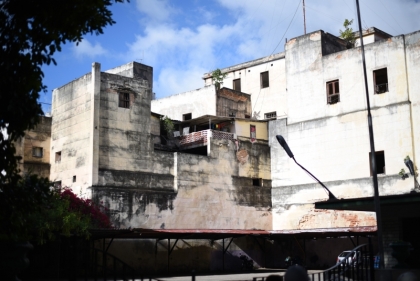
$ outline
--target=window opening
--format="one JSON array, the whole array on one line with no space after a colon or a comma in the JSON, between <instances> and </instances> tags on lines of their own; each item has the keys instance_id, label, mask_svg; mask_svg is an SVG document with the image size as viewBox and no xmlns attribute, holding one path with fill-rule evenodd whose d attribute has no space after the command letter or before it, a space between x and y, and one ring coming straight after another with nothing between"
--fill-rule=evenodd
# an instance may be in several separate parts
<instances>
[{"instance_id":1,"label":"window opening","mask_svg":"<svg viewBox=\"0 0 420 281\"><path fill-rule=\"evenodd\" d=\"M327 93L327 103L330 104L334 104L340 102L339 87L339 80L335 80L326 83Z\"/></svg>"},{"instance_id":2,"label":"window opening","mask_svg":"<svg viewBox=\"0 0 420 281\"><path fill-rule=\"evenodd\" d=\"M238 79L233 80L233 90L240 91L241 91L241 80L240 78Z\"/></svg>"},{"instance_id":3,"label":"window opening","mask_svg":"<svg viewBox=\"0 0 420 281\"><path fill-rule=\"evenodd\" d=\"M73 183L76 182L76 175L74 175L73 178Z\"/></svg>"},{"instance_id":4,"label":"window opening","mask_svg":"<svg viewBox=\"0 0 420 281\"><path fill-rule=\"evenodd\" d=\"M255 141L256 139L256 129L255 125L250 125L250 136L251 142Z\"/></svg>"},{"instance_id":5,"label":"window opening","mask_svg":"<svg viewBox=\"0 0 420 281\"><path fill-rule=\"evenodd\" d=\"M62 184L62 182L60 181L56 181L53 183L55 189L56 188L61 188Z\"/></svg>"},{"instance_id":6,"label":"window opening","mask_svg":"<svg viewBox=\"0 0 420 281\"><path fill-rule=\"evenodd\" d=\"M130 108L130 94L125 92L120 92L119 95L119 107L124 108Z\"/></svg>"},{"instance_id":7,"label":"window opening","mask_svg":"<svg viewBox=\"0 0 420 281\"><path fill-rule=\"evenodd\" d=\"M42 158L43 156L43 148L41 147L33 147L32 150L32 155L33 157Z\"/></svg>"},{"instance_id":8,"label":"window opening","mask_svg":"<svg viewBox=\"0 0 420 281\"><path fill-rule=\"evenodd\" d=\"M55 162L61 162L61 151L57 152L55 154Z\"/></svg>"},{"instance_id":9,"label":"window opening","mask_svg":"<svg viewBox=\"0 0 420 281\"><path fill-rule=\"evenodd\" d=\"M276 112L268 112L270 113L265 113L265 119L275 118L276 116Z\"/></svg>"},{"instance_id":10,"label":"window opening","mask_svg":"<svg viewBox=\"0 0 420 281\"><path fill-rule=\"evenodd\" d=\"M385 162L384 151L376 151L375 154L375 160L376 164L377 174L385 174L386 171L385 166ZM369 153L370 172L371 177L373 175L371 159L371 153Z\"/></svg>"},{"instance_id":11,"label":"window opening","mask_svg":"<svg viewBox=\"0 0 420 281\"><path fill-rule=\"evenodd\" d=\"M388 83L387 72L387 68L382 68L384 69L381 69L373 71L374 78L374 82L375 94L381 94L387 92L388 92Z\"/></svg>"},{"instance_id":12,"label":"window opening","mask_svg":"<svg viewBox=\"0 0 420 281\"><path fill-rule=\"evenodd\" d=\"M183 121L190 120L192 119L192 114L190 113L186 113L188 114L183 114Z\"/></svg>"},{"instance_id":13,"label":"window opening","mask_svg":"<svg viewBox=\"0 0 420 281\"><path fill-rule=\"evenodd\" d=\"M262 186L261 182L262 184L262 179L260 178L254 178L253 180L252 178L253 186Z\"/></svg>"},{"instance_id":14,"label":"window opening","mask_svg":"<svg viewBox=\"0 0 420 281\"><path fill-rule=\"evenodd\" d=\"M260 75L261 84L261 88L264 88L269 87L269 73L267 70L266 72L262 72Z\"/></svg>"}]
</instances>

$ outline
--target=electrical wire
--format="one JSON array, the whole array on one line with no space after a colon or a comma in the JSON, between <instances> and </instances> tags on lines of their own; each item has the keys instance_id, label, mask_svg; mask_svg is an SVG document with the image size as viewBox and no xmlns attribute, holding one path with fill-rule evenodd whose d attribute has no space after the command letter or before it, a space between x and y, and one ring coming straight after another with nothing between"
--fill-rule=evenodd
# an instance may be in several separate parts
<instances>
[{"instance_id":1,"label":"electrical wire","mask_svg":"<svg viewBox=\"0 0 420 281\"><path fill-rule=\"evenodd\" d=\"M271 53L267 58L267 60L268 60L270 56L274 54L275 51L278 47L284 38L292 23L301 4L302 0L300 0L292 18L286 30L276 46ZM251 108L256 108L256 105L258 101L261 91L261 87L260 87L258 95L253 107ZM266 71L267 69L267 61L266 63ZM261 103L260 109L262 108L262 104Z\"/></svg>"}]
</instances>

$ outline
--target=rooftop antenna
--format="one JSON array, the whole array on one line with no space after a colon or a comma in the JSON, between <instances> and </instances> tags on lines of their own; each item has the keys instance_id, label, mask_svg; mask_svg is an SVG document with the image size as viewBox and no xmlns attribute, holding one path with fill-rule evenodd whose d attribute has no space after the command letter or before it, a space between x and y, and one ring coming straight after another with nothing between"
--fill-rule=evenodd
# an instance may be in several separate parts
<instances>
[{"instance_id":1,"label":"rooftop antenna","mask_svg":"<svg viewBox=\"0 0 420 281\"><path fill-rule=\"evenodd\" d=\"M305 0L303 0L303 11L304 25L304 33L306 36L306 20L305 5Z\"/></svg>"}]
</instances>

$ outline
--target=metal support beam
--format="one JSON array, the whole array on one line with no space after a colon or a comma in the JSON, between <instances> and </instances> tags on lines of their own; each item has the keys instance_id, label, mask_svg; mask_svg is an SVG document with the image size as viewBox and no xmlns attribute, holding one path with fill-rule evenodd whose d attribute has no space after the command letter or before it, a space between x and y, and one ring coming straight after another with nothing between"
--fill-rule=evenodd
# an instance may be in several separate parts
<instances>
[{"instance_id":1,"label":"metal support beam","mask_svg":"<svg viewBox=\"0 0 420 281\"><path fill-rule=\"evenodd\" d=\"M354 242L354 241L351 236L348 236L348 237L351 241L355 249L356 245Z\"/></svg>"},{"instance_id":2,"label":"metal support beam","mask_svg":"<svg viewBox=\"0 0 420 281\"><path fill-rule=\"evenodd\" d=\"M176 239L176 240L173 246L172 247L171 249L170 244L170 238L168 238L168 243L167 247L168 253L168 259L167 263L168 267L168 273L170 269L170 256L179 239Z\"/></svg>"},{"instance_id":3,"label":"metal support beam","mask_svg":"<svg viewBox=\"0 0 420 281\"><path fill-rule=\"evenodd\" d=\"M224 272L225 268L225 254L227 251L227 250L232 242L234 238L232 237L225 250L225 240L223 237L222 248L223 248L222 251L223 249L222 254L222 261L223 265L222 266Z\"/></svg>"}]
</instances>

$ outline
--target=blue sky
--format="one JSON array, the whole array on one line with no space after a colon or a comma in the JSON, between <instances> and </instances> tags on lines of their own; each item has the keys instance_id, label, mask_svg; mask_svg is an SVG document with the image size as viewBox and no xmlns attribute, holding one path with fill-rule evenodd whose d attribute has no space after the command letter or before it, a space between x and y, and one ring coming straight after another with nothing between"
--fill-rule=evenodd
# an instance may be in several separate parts
<instances>
[{"instance_id":1,"label":"blue sky","mask_svg":"<svg viewBox=\"0 0 420 281\"><path fill-rule=\"evenodd\" d=\"M52 65L43 67L44 81L48 88L48 93L41 93L40 102L51 103L51 94L53 89L61 86L89 72L93 62L99 62L103 71L133 61L141 62L154 68L154 91L158 98L199 88L205 84L202 79L203 73L266 56L283 51L286 38L290 39L303 34L303 21L302 0L131 0L131 3L115 4L111 7L116 23L104 29L104 34L97 36L88 35L78 46L71 43L64 45L63 50L55 55L57 66ZM420 30L420 4L418 0L360 0L363 29L374 26L392 35L404 34ZM340 30L345 19L354 19L353 29L358 30L355 4L355 0L305 0L307 32L322 30L338 36Z\"/></svg>"}]
</instances>

